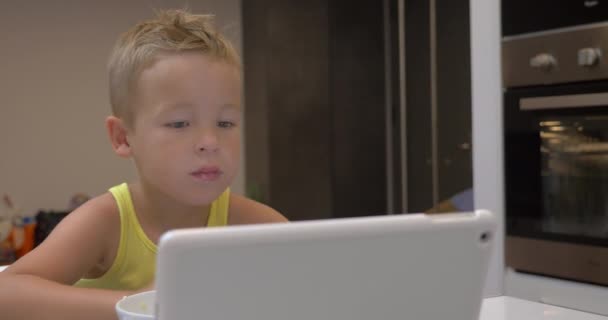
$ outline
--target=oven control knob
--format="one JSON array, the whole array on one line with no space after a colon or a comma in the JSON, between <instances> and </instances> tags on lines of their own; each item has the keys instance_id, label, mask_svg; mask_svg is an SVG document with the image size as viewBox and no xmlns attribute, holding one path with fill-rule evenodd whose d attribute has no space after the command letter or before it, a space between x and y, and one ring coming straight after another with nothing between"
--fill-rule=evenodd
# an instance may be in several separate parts
<instances>
[{"instance_id":1,"label":"oven control knob","mask_svg":"<svg viewBox=\"0 0 608 320\"><path fill-rule=\"evenodd\" d=\"M530 66L534 68L541 69L547 71L556 66L557 62L556 58L552 55L547 53L541 53L537 55L530 59Z\"/></svg>"},{"instance_id":2,"label":"oven control knob","mask_svg":"<svg viewBox=\"0 0 608 320\"><path fill-rule=\"evenodd\" d=\"M598 48L583 48L578 51L578 62L579 66L588 67L594 66L594 65L598 63L601 58L601 50Z\"/></svg>"}]
</instances>

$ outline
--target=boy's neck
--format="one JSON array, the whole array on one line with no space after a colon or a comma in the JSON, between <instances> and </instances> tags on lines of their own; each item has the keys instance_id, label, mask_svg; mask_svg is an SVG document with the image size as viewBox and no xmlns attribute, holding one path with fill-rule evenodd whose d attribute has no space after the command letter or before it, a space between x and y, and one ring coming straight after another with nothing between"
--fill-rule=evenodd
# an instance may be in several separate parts
<instances>
[{"instance_id":1,"label":"boy's neck","mask_svg":"<svg viewBox=\"0 0 608 320\"><path fill-rule=\"evenodd\" d=\"M203 206L185 206L167 197L153 188L139 182L138 183L128 184L137 216L142 227L154 242L158 240L153 238L159 237L162 233L172 229L183 228L202 227L206 225L211 205Z\"/></svg>"}]
</instances>

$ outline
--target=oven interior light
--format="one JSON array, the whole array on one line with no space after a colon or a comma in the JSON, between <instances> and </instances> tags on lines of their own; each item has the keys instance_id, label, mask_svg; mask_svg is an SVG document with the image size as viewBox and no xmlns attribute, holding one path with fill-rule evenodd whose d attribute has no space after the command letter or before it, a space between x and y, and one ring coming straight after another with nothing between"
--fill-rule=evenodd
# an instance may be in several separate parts
<instances>
[{"instance_id":1,"label":"oven interior light","mask_svg":"<svg viewBox=\"0 0 608 320\"><path fill-rule=\"evenodd\" d=\"M561 122L559 121L541 121L540 124L540 126L546 127L557 126L561 125Z\"/></svg>"},{"instance_id":2,"label":"oven interior light","mask_svg":"<svg viewBox=\"0 0 608 320\"><path fill-rule=\"evenodd\" d=\"M557 132L561 132L566 130L566 127L564 126L552 126L548 128L551 131Z\"/></svg>"}]
</instances>

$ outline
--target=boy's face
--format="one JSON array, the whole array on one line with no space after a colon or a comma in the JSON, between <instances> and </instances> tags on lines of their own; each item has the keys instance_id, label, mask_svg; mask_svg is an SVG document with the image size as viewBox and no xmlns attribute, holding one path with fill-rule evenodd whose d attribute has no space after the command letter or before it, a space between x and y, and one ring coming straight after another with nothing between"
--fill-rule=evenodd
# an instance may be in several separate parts
<instances>
[{"instance_id":1,"label":"boy's face","mask_svg":"<svg viewBox=\"0 0 608 320\"><path fill-rule=\"evenodd\" d=\"M144 70L138 79L133 101L134 119L132 127L128 132L127 139L142 181L178 201L188 205L205 205L211 203L229 186L236 174L239 165L240 151L241 103L241 82L239 69L232 65L194 52L165 55L150 67Z\"/></svg>"}]
</instances>

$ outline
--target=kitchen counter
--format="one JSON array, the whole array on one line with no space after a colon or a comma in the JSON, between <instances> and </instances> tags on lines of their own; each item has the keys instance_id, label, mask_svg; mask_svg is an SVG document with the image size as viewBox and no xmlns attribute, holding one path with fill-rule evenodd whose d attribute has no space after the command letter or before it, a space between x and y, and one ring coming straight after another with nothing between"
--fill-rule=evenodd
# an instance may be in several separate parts
<instances>
[{"instance_id":1,"label":"kitchen counter","mask_svg":"<svg viewBox=\"0 0 608 320\"><path fill-rule=\"evenodd\" d=\"M498 297L484 299L481 310L479 320L608 320L608 317L556 306L530 301L507 296L502 296Z\"/></svg>"},{"instance_id":2,"label":"kitchen counter","mask_svg":"<svg viewBox=\"0 0 608 320\"><path fill-rule=\"evenodd\" d=\"M556 306L506 296L497 297L484 299L481 309L479 320L574 320L608 320L608 317ZM7 266L0 266L1 271Z\"/></svg>"}]
</instances>

